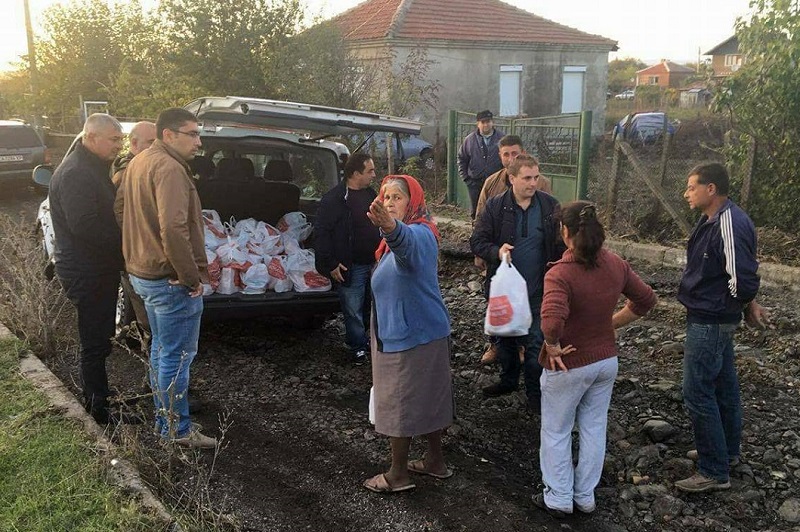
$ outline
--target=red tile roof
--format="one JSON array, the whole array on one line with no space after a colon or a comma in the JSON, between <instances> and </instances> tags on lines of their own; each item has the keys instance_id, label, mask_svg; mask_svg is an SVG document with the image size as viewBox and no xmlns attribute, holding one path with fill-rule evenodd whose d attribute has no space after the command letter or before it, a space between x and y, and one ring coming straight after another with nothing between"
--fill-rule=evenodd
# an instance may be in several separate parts
<instances>
[{"instance_id":1,"label":"red tile roof","mask_svg":"<svg viewBox=\"0 0 800 532\"><path fill-rule=\"evenodd\" d=\"M650 66L638 71L637 74L664 74L668 72L673 73L695 73L694 69L666 60L662 60L660 63Z\"/></svg>"},{"instance_id":2,"label":"red tile roof","mask_svg":"<svg viewBox=\"0 0 800 532\"><path fill-rule=\"evenodd\" d=\"M604 37L587 33L549 20L497 0L367 0L332 19L341 28L346 40L357 41L390 38L418 40L431 40L491 42L576 44L586 44L616 49L616 42Z\"/></svg>"}]
</instances>

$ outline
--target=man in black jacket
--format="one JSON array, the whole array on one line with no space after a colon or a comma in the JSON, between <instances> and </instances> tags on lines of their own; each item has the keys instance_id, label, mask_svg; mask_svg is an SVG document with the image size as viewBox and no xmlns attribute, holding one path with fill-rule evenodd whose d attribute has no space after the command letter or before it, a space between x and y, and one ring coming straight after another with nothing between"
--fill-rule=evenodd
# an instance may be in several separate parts
<instances>
[{"instance_id":1,"label":"man in black jacket","mask_svg":"<svg viewBox=\"0 0 800 532\"><path fill-rule=\"evenodd\" d=\"M82 139L56 170L50 184L49 197L53 228L55 235L55 270L68 298L77 309L80 344L80 375L85 407L99 423L107 423L118 419L109 412L108 398L110 394L105 363L106 357L112 352L111 339L115 333L115 316L120 274L124 267L121 249L121 234L114 215L115 188L109 174L111 163L122 148L123 135L120 123L108 114L96 113L88 118L84 126Z\"/></svg>"},{"instance_id":2,"label":"man in black jacket","mask_svg":"<svg viewBox=\"0 0 800 532\"><path fill-rule=\"evenodd\" d=\"M366 362L369 348L369 336L367 330L370 311L370 275L375 262L375 252L380 241L379 230L369 221L367 214L370 205L377 195L370 185L375 176L375 167L370 155L357 153L347 159L344 170L344 180L327 192L320 201L315 227L315 246L317 271L327 275L337 284L345 325L347 347L352 351L354 364L360 365Z\"/></svg>"},{"instance_id":3,"label":"man in black jacket","mask_svg":"<svg viewBox=\"0 0 800 532\"><path fill-rule=\"evenodd\" d=\"M538 164L535 158L522 153L509 165L508 172L511 188L501 195L489 199L483 212L477 220L470 241L471 251L487 263L486 297L488 297L490 280L500 265L502 256L507 253L527 284L529 302L533 319L528 335L520 337L497 337L498 357L502 368L499 382L482 388L485 396L494 397L513 392L517 389L520 371L519 348L524 348L524 376L529 407L538 414L540 408L540 389L539 378L543 370L537 361L543 339L540 327L540 310L543 293L543 282L546 264L560 258L565 248L559 235L558 202L554 197L536 188L540 177Z\"/></svg>"}]
</instances>

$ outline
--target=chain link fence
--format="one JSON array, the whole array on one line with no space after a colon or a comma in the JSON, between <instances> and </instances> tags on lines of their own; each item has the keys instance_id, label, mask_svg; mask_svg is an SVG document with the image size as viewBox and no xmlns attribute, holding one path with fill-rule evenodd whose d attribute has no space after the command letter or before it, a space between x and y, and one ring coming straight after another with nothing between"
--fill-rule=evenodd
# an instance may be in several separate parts
<instances>
[{"instance_id":1,"label":"chain link fence","mask_svg":"<svg viewBox=\"0 0 800 532\"><path fill-rule=\"evenodd\" d=\"M677 136L665 147L665 139L661 138L653 144L631 146L635 162L620 150L616 151L617 167L615 167L615 145L610 139L604 139L596 145L590 160L588 198L597 204L603 215L610 233L632 239L666 243L681 241L687 236L686 228L692 226L698 214L691 212L683 196L689 172L698 163L713 161L725 163L724 158L715 147L697 144L687 147ZM661 189L661 194L655 193L645 178ZM611 191L615 175L617 184L616 196ZM659 195L668 203L668 208L660 202Z\"/></svg>"}]
</instances>

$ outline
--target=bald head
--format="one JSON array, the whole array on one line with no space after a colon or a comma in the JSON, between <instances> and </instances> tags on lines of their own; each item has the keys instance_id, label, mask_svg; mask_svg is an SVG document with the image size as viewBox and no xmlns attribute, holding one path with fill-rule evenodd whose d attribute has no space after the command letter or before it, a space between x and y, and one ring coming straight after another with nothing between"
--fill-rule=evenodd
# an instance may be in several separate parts
<instances>
[{"instance_id":1,"label":"bald head","mask_svg":"<svg viewBox=\"0 0 800 532\"><path fill-rule=\"evenodd\" d=\"M130 151L133 155L137 155L142 151L150 147L156 138L156 126L153 122L145 121L140 121L134 125L129 134L130 146Z\"/></svg>"},{"instance_id":2,"label":"bald head","mask_svg":"<svg viewBox=\"0 0 800 532\"><path fill-rule=\"evenodd\" d=\"M113 161L116 156L122 148L123 137L121 125L117 119L105 113L96 113L89 116L84 124L82 143L85 148L101 159L107 161Z\"/></svg>"}]
</instances>

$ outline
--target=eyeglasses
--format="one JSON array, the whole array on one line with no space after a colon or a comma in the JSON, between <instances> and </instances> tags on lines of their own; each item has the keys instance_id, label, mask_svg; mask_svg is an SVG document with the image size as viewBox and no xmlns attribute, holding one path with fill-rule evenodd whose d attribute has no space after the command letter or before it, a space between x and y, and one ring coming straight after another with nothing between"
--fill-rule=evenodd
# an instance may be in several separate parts
<instances>
[{"instance_id":1,"label":"eyeglasses","mask_svg":"<svg viewBox=\"0 0 800 532\"><path fill-rule=\"evenodd\" d=\"M170 130L176 133L186 135L192 138L199 138L200 136L200 132L198 131L191 131L187 132L181 131L177 129L172 129Z\"/></svg>"}]
</instances>

